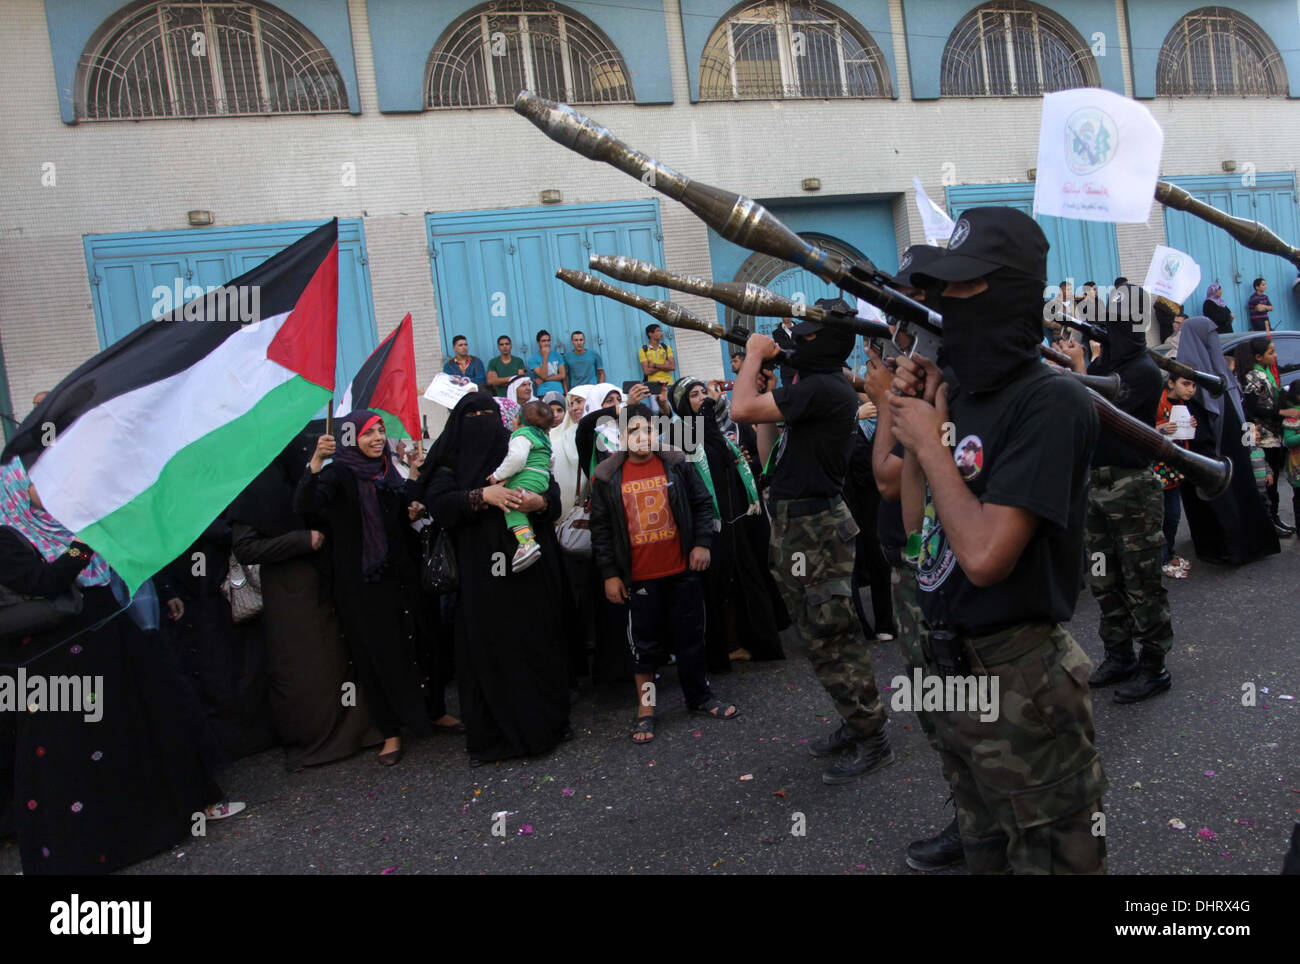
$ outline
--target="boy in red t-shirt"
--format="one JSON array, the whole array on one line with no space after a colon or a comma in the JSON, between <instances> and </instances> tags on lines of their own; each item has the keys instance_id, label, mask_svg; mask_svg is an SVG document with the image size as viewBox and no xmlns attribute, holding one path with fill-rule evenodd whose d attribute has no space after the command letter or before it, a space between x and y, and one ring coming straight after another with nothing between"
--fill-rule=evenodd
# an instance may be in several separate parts
<instances>
[{"instance_id":1,"label":"boy in red t-shirt","mask_svg":"<svg viewBox=\"0 0 1300 964\"><path fill-rule=\"evenodd\" d=\"M679 679L689 709L721 719L735 718L738 710L712 696L706 670L704 632L705 612L700 572L708 568L713 534L712 500L698 473L678 449L654 451L651 413L643 405L635 404L627 408L623 450L613 453L597 468L592 478L590 526L594 557L602 575L607 599L614 605L629 605L629 634L639 704L631 738L640 744L654 739L655 705L654 675L657 667L668 660L664 645L668 621L676 654Z\"/></svg>"},{"instance_id":2,"label":"boy in red t-shirt","mask_svg":"<svg viewBox=\"0 0 1300 964\"><path fill-rule=\"evenodd\" d=\"M1163 483L1164 509L1163 531L1165 543L1162 571L1165 576L1178 579L1187 578L1191 566L1190 562L1177 556L1174 552L1174 543L1181 517L1180 488L1184 476L1163 462L1158 461L1153 464L1153 470ZM1190 380L1169 375L1157 409L1157 429L1166 435L1173 435L1177 427L1171 419L1172 406L1185 404L1196 393L1196 383ZM1176 443L1188 448L1188 442L1184 440ZM1193 417L1193 427L1197 423Z\"/></svg>"}]
</instances>

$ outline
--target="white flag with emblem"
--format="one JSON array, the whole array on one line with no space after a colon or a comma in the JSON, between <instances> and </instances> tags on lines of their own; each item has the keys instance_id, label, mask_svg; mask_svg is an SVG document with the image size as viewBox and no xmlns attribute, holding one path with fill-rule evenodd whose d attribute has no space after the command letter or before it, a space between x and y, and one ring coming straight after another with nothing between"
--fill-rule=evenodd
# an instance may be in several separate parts
<instances>
[{"instance_id":1,"label":"white flag with emblem","mask_svg":"<svg viewBox=\"0 0 1300 964\"><path fill-rule=\"evenodd\" d=\"M943 240L948 238L952 232L954 223L947 213L927 195L918 176L914 176L913 181L916 197L916 204L922 220L926 244L937 245Z\"/></svg>"},{"instance_id":2,"label":"white flag with emblem","mask_svg":"<svg viewBox=\"0 0 1300 964\"><path fill-rule=\"evenodd\" d=\"M1144 286L1153 296L1162 296L1177 304L1182 304L1199 286L1201 275L1200 268L1190 255L1167 246L1157 246L1147 273Z\"/></svg>"},{"instance_id":3,"label":"white flag with emblem","mask_svg":"<svg viewBox=\"0 0 1300 964\"><path fill-rule=\"evenodd\" d=\"M1081 88L1046 94L1043 100L1034 197L1034 213L1085 220L1124 223L1147 223L1160 170L1163 132L1145 105L1101 88Z\"/></svg>"}]
</instances>

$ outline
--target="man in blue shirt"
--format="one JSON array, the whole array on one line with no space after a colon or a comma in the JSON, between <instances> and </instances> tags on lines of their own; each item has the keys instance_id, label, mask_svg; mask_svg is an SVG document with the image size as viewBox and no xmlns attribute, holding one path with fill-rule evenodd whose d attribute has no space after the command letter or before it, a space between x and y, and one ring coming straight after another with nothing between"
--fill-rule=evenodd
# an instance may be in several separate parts
<instances>
[{"instance_id":1,"label":"man in blue shirt","mask_svg":"<svg viewBox=\"0 0 1300 964\"><path fill-rule=\"evenodd\" d=\"M585 346L585 334L579 330L571 334L572 350L563 357L569 390L578 385L597 385L605 382L605 373L601 356L594 350L588 351Z\"/></svg>"},{"instance_id":2,"label":"man in blue shirt","mask_svg":"<svg viewBox=\"0 0 1300 964\"><path fill-rule=\"evenodd\" d=\"M566 373L563 353L551 352L551 337L548 331L540 330L536 337L538 351L531 356L527 363L528 373L533 381L533 398L542 398L548 391L565 392L564 381Z\"/></svg>"},{"instance_id":3,"label":"man in blue shirt","mask_svg":"<svg viewBox=\"0 0 1300 964\"><path fill-rule=\"evenodd\" d=\"M481 359L468 353L468 343L465 335L456 335L452 340L454 355L444 363L443 372L450 375L466 377L481 388L487 388L486 375L486 370Z\"/></svg>"}]
</instances>

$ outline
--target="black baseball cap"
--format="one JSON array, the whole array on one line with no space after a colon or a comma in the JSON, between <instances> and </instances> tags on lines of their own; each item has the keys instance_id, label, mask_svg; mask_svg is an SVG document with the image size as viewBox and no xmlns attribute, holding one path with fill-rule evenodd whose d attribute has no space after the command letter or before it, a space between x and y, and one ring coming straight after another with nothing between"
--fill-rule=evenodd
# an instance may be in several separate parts
<instances>
[{"instance_id":1,"label":"black baseball cap","mask_svg":"<svg viewBox=\"0 0 1300 964\"><path fill-rule=\"evenodd\" d=\"M842 298L820 298L814 302L815 306L832 311L847 312L851 318L856 313L856 309L850 305ZM808 319L800 321L792 330L791 334L797 336L817 333L827 326L821 322ZM844 326L829 326L842 330Z\"/></svg>"},{"instance_id":2,"label":"black baseball cap","mask_svg":"<svg viewBox=\"0 0 1300 964\"><path fill-rule=\"evenodd\" d=\"M923 269L912 269L912 277L928 277L943 281L972 281L1001 269L1008 269L1046 281L1048 242L1042 230L1032 217L1016 209L1002 206L970 208L961 214L954 228L946 249Z\"/></svg>"},{"instance_id":3,"label":"black baseball cap","mask_svg":"<svg viewBox=\"0 0 1300 964\"><path fill-rule=\"evenodd\" d=\"M915 273L924 273L924 269L937 258L943 256L945 249L935 246L923 244L909 246L900 258L898 272L889 279L894 285L911 288L920 287L914 281L913 277Z\"/></svg>"}]
</instances>

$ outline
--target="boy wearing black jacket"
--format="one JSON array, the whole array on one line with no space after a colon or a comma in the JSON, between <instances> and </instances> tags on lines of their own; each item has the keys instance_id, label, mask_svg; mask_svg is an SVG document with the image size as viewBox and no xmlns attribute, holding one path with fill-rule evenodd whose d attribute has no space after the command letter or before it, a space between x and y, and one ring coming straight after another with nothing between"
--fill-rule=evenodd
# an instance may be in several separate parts
<instances>
[{"instance_id":1,"label":"boy wearing black jacket","mask_svg":"<svg viewBox=\"0 0 1300 964\"><path fill-rule=\"evenodd\" d=\"M639 703L631 739L641 744L654 739L655 710L654 677L657 666L666 661L663 643L666 620L671 619L680 683L689 709L723 719L735 718L738 710L712 696L706 671L703 591L699 573L708 567L713 532L712 500L698 473L679 450L652 451L652 417L645 407L635 403L627 409L624 446L599 465L592 478L591 536L595 561L604 581L606 597L614 605L629 605L629 636Z\"/></svg>"}]
</instances>

